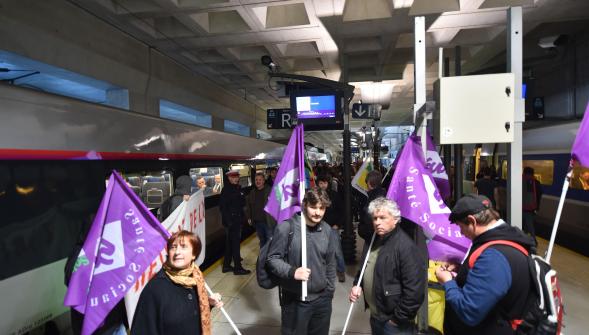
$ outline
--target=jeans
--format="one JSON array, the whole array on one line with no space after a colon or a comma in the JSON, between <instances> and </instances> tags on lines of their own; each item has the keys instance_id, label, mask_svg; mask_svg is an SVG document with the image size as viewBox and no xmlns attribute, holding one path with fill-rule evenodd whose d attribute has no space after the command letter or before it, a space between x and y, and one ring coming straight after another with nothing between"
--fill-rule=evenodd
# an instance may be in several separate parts
<instances>
[{"instance_id":1,"label":"jeans","mask_svg":"<svg viewBox=\"0 0 589 335\"><path fill-rule=\"evenodd\" d=\"M281 335L327 335L329 331L332 308L332 296L328 296L322 296L310 302L305 302L294 299L287 301L283 300L281 308L282 316Z\"/></svg>"},{"instance_id":2,"label":"jeans","mask_svg":"<svg viewBox=\"0 0 589 335\"><path fill-rule=\"evenodd\" d=\"M372 317L370 319L370 324L372 332L372 335L395 335L399 334L404 335L410 335L415 334L415 325L411 324L400 326L394 325L389 321L380 321Z\"/></svg>"},{"instance_id":3,"label":"jeans","mask_svg":"<svg viewBox=\"0 0 589 335\"><path fill-rule=\"evenodd\" d=\"M263 221L253 221L254 225L259 241L260 248L265 244L272 235L272 230L268 225L265 220Z\"/></svg>"},{"instance_id":4,"label":"jeans","mask_svg":"<svg viewBox=\"0 0 589 335\"><path fill-rule=\"evenodd\" d=\"M341 273L345 272L345 264L342 247L341 240L341 236L338 229L332 229L332 233L335 234L337 243L335 252L336 264L336 271Z\"/></svg>"}]
</instances>

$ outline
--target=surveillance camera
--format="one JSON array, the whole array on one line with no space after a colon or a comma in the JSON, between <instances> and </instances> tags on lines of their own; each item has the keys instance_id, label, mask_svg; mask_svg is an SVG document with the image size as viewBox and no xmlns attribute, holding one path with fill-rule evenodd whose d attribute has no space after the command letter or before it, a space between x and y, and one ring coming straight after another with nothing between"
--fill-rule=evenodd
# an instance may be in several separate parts
<instances>
[{"instance_id":1,"label":"surveillance camera","mask_svg":"<svg viewBox=\"0 0 589 335\"><path fill-rule=\"evenodd\" d=\"M554 36L549 36L541 38L538 42L538 44L540 47L545 49L554 48L558 46L566 43L567 37L566 35L552 35Z\"/></svg>"},{"instance_id":2,"label":"surveillance camera","mask_svg":"<svg viewBox=\"0 0 589 335\"><path fill-rule=\"evenodd\" d=\"M270 56L266 55L265 55L261 57L261 64L267 67L268 67L271 72L275 72L276 70L277 65L275 64Z\"/></svg>"}]
</instances>

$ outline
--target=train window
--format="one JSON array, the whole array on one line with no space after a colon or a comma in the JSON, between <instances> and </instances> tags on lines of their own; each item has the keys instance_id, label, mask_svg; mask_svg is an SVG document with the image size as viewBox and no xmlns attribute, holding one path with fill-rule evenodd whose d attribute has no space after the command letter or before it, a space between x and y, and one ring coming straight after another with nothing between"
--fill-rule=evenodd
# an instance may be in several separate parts
<instances>
[{"instance_id":1,"label":"train window","mask_svg":"<svg viewBox=\"0 0 589 335\"><path fill-rule=\"evenodd\" d=\"M195 109L184 106L165 100L161 99L160 102L160 117L163 118L198 125L203 127L212 128L212 115L199 111Z\"/></svg>"},{"instance_id":2,"label":"train window","mask_svg":"<svg viewBox=\"0 0 589 335\"><path fill-rule=\"evenodd\" d=\"M239 170L240 174L239 184L243 187L248 187L252 185L251 180L251 170L250 166L242 164L234 164L230 166L230 169L234 169Z\"/></svg>"},{"instance_id":3,"label":"train window","mask_svg":"<svg viewBox=\"0 0 589 335\"><path fill-rule=\"evenodd\" d=\"M207 167L203 168L194 168L190 169L189 174L193 181L193 185L191 190L194 194L199 188L203 189L204 195L205 197L213 195L220 193L223 187L223 181L222 174L223 172L221 167Z\"/></svg>"},{"instance_id":4,"label":"train window","mask_svg":"<svg viewBox=\"0 0 589 335\"><path fill-rule=\"evenodd\" d=\"M169 171L152 172L136 173L131 173L127 174L121 171L121 174L126 183L133 191L145 204L149 209L159 208L164 201L173 194L172 175ZM106 179L106 184L108 184L108 179Z\"/></svg>"},{"instance_id":5,"label":"train window","mask_svg":"<svg viewBox=\"0 0 589 335\"><path fill-rule=\"evenodd\" d=\"M552 185L553 181L554 161L552 160L523 160L523 167L530 167L534 169L535 177L542 185Z\"/></svg>"},{"instance_id":6,"label":"train window","mask_svg":"<svg viewBox=\"0 0 589 335\"><path fill-rule=\"evenodd\" d=\"M574 189L587 190L589 191L589 168L584 167L577 165L573 167L573 173L570 184L570 187Z\"/></svg>"}]
</instances>

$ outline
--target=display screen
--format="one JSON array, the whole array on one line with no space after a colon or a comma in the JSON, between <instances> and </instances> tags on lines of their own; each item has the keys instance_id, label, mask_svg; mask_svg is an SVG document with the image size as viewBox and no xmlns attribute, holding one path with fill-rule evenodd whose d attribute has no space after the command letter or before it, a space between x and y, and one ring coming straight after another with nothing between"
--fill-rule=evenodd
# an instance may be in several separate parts
<instances>
[{"instance_id":1,"label":"display screen","mask_svg":"<svg viewBox=\"0 0 589 335\"><path fill-rule=\"evenodd\" d=\"M335 100L336 100L334 95L323 95L319 96L300 96L296 97L296 110L298 119L306 119L329 118L335 118L336 116Z\"/></svg>"}]
</instances>

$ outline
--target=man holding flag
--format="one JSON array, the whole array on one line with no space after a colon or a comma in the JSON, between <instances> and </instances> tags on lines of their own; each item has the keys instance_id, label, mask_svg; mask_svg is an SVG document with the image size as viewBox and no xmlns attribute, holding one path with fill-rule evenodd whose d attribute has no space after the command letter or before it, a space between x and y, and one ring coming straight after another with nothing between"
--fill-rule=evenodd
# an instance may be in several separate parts
<instances>
[{"instance_id":1,"label":"man holding flag","mask_svg":"<svg viewBox=\"0 0 589 335\"><path fill-rule=\"evenodd\" d=\"M331 314L331 303L335 286L335 240L328 224L322 221L326 207L330 205L330 201L325 191L318 189L311 190L305 193L304 125L298 125L293 131L285 152L265 209L278 223L269 246L266 264L268 271L280 279L281 294L280 301L282 312L282 334L328 334ZM302 214L294 215L301 210Z\"/></svg>"}]
</instances>

